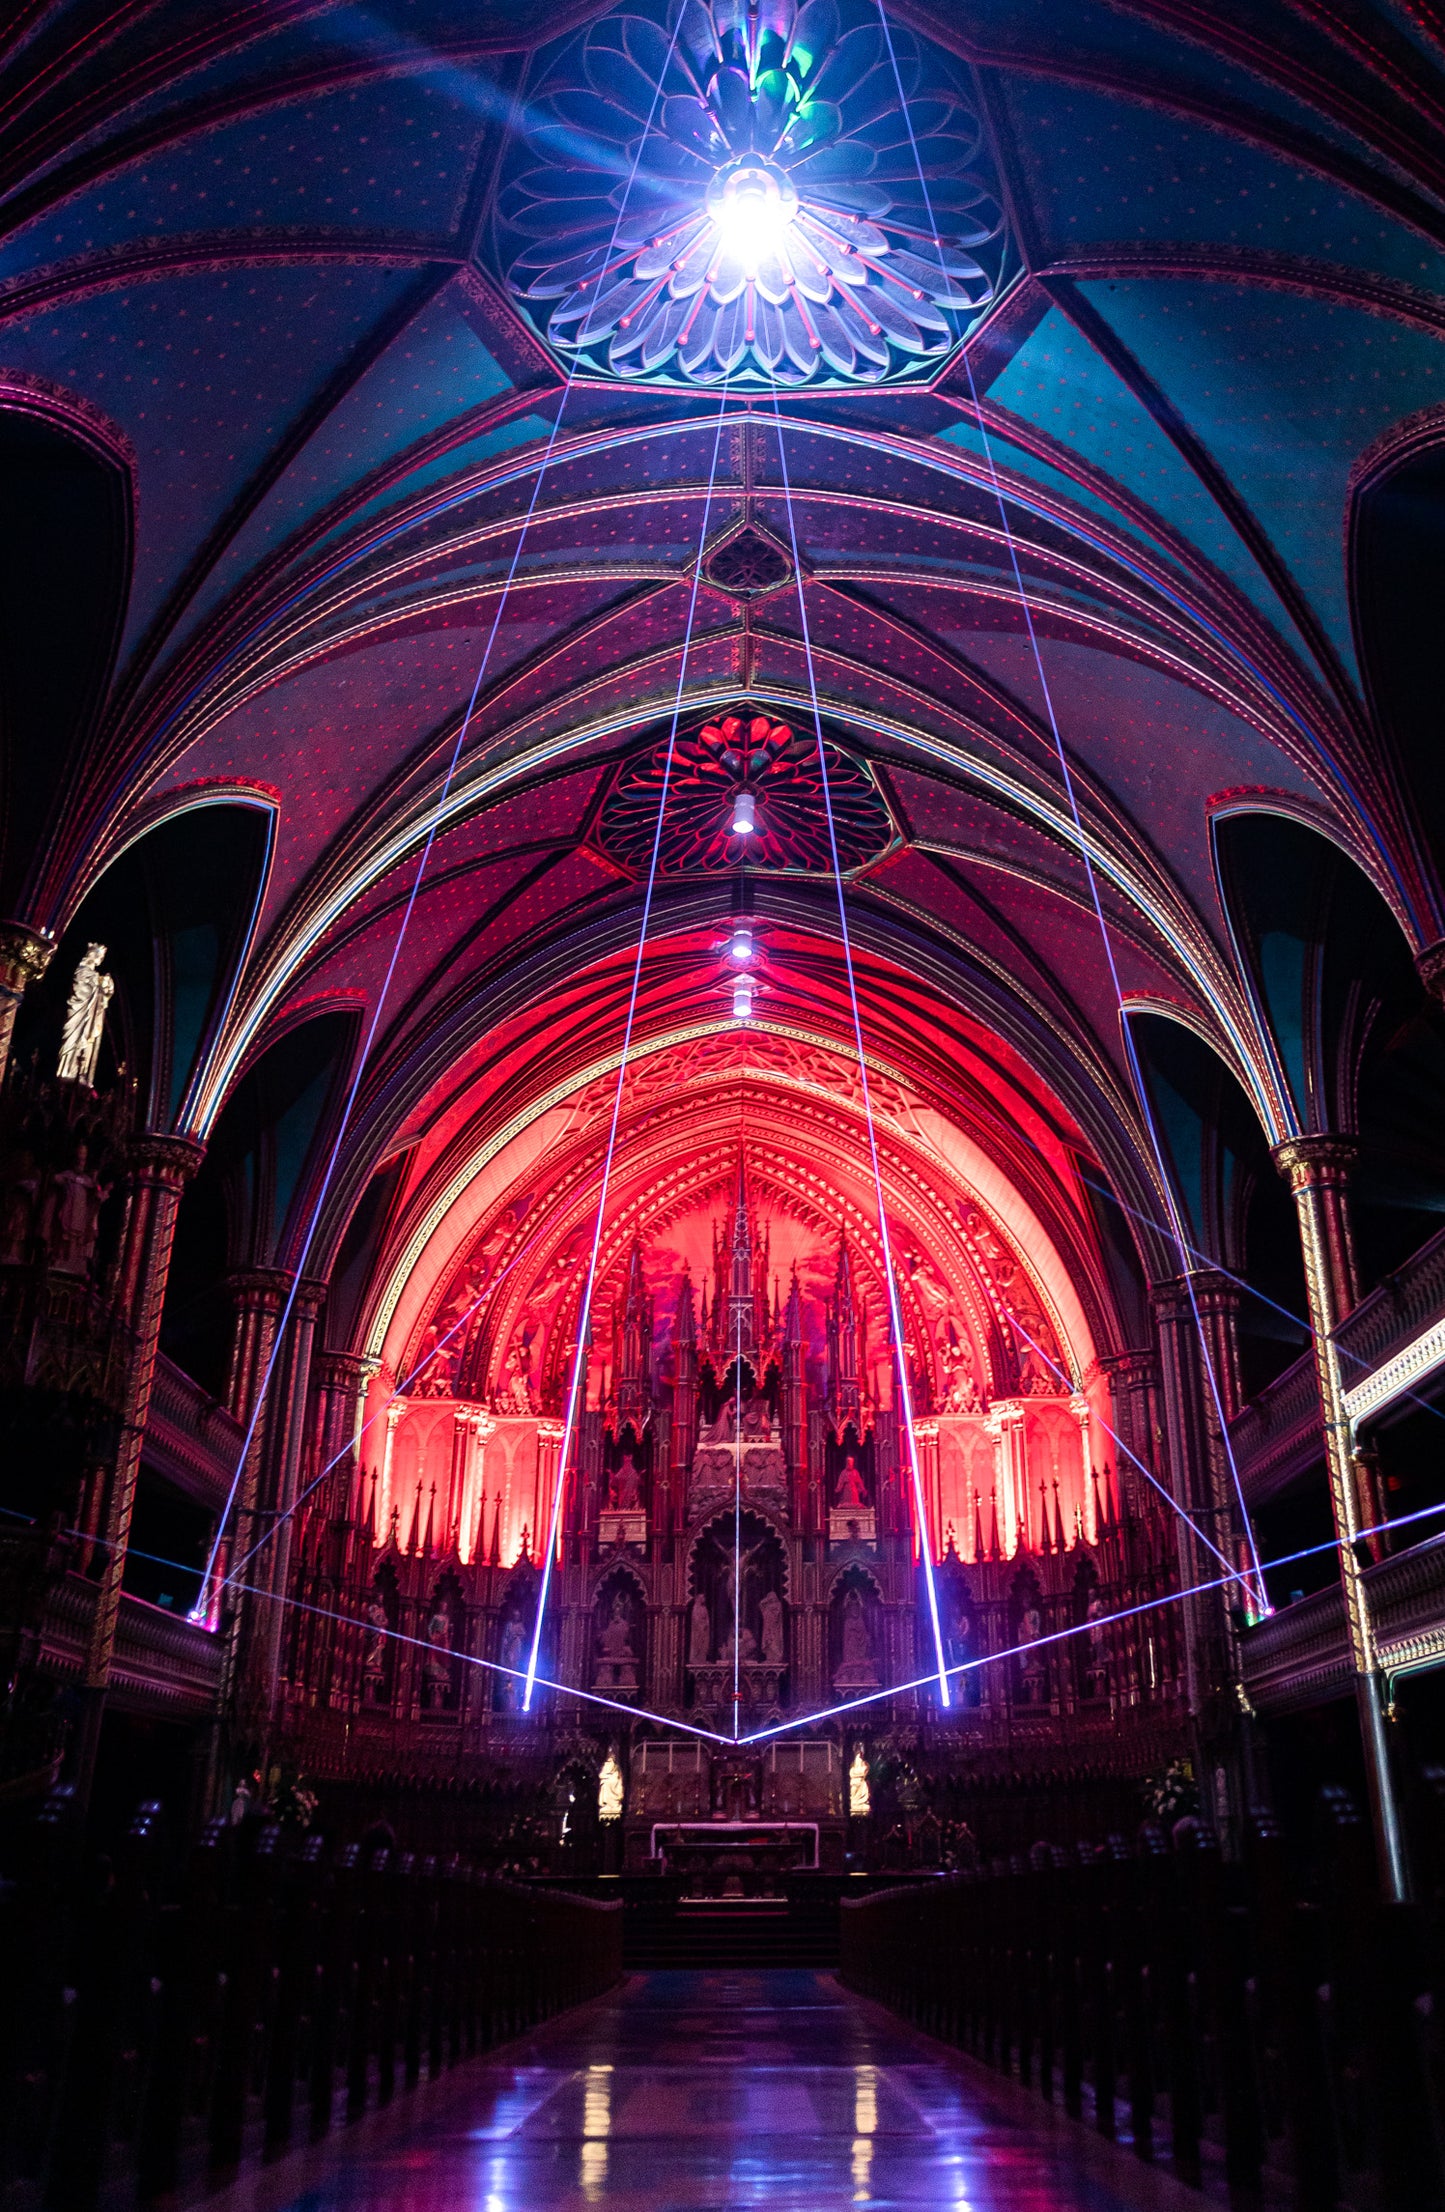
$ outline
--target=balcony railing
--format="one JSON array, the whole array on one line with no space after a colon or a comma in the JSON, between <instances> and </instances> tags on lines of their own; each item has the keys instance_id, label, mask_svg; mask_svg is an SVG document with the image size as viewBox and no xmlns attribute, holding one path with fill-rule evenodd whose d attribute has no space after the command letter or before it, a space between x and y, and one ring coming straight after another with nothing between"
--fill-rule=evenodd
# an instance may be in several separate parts
<instances>
[{"instance_id":1,"label":"balcony railing","mask_svg":"<svg viewBox=\"0 0 1445 2212\"><path fill-rule=\"evenodd\" d=\"M125 1708L178 1719L203 1719L215 1712L221 1667L221 1638L177 1614L122 1593L111 1686L112 1701ZM85 1663L98 1585L72 1572L54 1583L47 1595L41 1631L45 1672L63 1680L79 1680Z\"/></svg>"},{"instance_id":2,"label":"balcony railing","mask_svg":"<svg viewBox=\"0 0 1445 2212\"><path fill-rule=\"evenodd\" d=\"M199 1504L218 1509L227 1495L244 1442L244 1427L174 1363L161 1356L157 1360L145 1440L145 1460Z\"/></svg>"},{"instance_id":3,"label":"balcony railing","mask_svg":"<svg viewBox=\"0 0 1445 2212\"><path fill-rule=\"evenodd\" d=\"M1240 1411L1229 1427L1231 1446L1249 1504L1254 1507L1267 1503L1323 1453L1321 1418L1313 1351L1307 1352Z\"/></svg>"},{"instance_id":4,"label":"balcony railing","mask_svg":"<svg viewBox=\"0 0 1445 2212\"><path fill-rule=\"evenodd\" d=\"M1337 1584L1285 1608L1247 1632L1243 1645L1244 1684L1255 1708L1270 1713L1302 1709L1346 1693L1352 1684L1342 1593ZM1368 1568L1364 1577L1381 1662L1386 1672L1445 1659L1445 1536L1439 1536Z\"/></svg>"}]
</instances>

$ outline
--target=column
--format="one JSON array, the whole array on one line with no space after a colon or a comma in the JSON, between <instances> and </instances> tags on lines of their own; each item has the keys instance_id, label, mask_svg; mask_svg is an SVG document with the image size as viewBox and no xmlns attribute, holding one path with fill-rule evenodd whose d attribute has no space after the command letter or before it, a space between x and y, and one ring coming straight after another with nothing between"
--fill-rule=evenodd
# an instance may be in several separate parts
<instances>
[{"instance_id":1,"label":"column","mask_svg":"<svg viewBox=\"0 0 1445 2212\"><path fill-rule=\"evenodd\" d=\"M929 1557L936 1562L942 1556L943 1542L939 1464L939 1426L935 1419L915 1419L913 1426L914 1441L917 1450L920 1481L928 1522L927 1530L923 1534L926 1539Z\"/></svg>"},{"instance_id":2,"label":"column","mask_svg":"<svg viewBox=\"0 0 1445 2212\"><path fill-rule=\"evenodd\" d=\"M232 1508L225 1550L218 1551L218 1570L227 1555L238 1561L246 1557L259 1534L257 1515L265 1421L251 1420L270 1365L277 1329L292 1278L280 1270L256 1269L230 1277L227 1286L233 1301L232 1342L225 1397L227 1408L248 1433Z\"/></svg>"},{"instance_id":3,"label":"column","mask_svg":"<svg viewBox=\"0 0 1445 2212\"><path fill-rule=\"evenodd\" d=\"M315 1401L316 1475L329 1519L360 1521L366 1506L361 1494L359 1440L368 1385L376 1363L358 1355L328 1349L315 1355L317 1386Z\"/></svg>"},{"instance_id":4,"label":"column","mask_svg":"<svg viewBox=\"0 0 1445 2212\"><path fill-rule=\"evenodd\" d=\"M540 1420L537 1425L537 1456L530 1540L532 1560L540 1565L546 1547L564 1428L561 1422ZM572 1451L573 1472L572 1477L576 1490L580 1494L581 1421L574 1428ZM521 1527L519 1521L508 1533L513 1543L520 1540ZM535 1523L539 1514L542 1522L540 1531Z\"/></svg>"},{"instance_id":5,"label":"column","mask_svg":"<svg viewBox=\"0 0 1445 2212\"><path fill-rule=\"evenodd\" d=\"M1081 1391L1072 1394L1069 1403L1070 1412L1078 1428L1080 1455L1080 1484L1077 1505L1086 1538L1093 1543L1097 1541L1098 1531L1094 1524L1092 1472L1092 1437L1091 1432L1092 1410L1087 1395ZM1071 1543L1074 1537L1074 1527L1071 1515L1065 1526L1065 1543Z\"/></svg>"},{"instance_id":6,"label":"column","mask_svg":"<svg viewBox=\"0 0 1445 2212\"><path fill-rule=\"evenodd\" d=\"M1140 1348L1100 1357L1097 1364L1111 1383L1112 1421L1117 1432L1102 1457L1114 1467L1115 1494L1121 1514L1142 1501L1141 1494L1155 1495L1135 1460L1158 1475L1162 1426L1160 1414L1158 1362L1153 1351Z\"/></svg>"},{"instance_id":7,"label":"column","mask_svg":"<svg viewBox=\"0 0 1445 2212\"><path fill-rule=\"evenodd\" d=\"M20 923L0 924L0 1077L8 1064L19 1008L27 986L45 973L54 949L54 944Z\"/></svg>"},{"instance_id":8,"label":"column","mask_svg":"<svg viewBox=\"0 0 1445 2212\"><path fill-rule=\"evenodd\" d=\"M1220 1359L1221 1343L1231 1327L1230 1298L1237 1310L1238 1292L1210 1270L1155 1285L1151 1296L1159 1334L1161 1391L1170 1496L1188 1517L1175 1520L1182 1588L1191 1588L1226 1572L1219 1559L1200 1538L1205 1536L1233 1566L1240 1529L1223 1461L1223 1447L1214 1399L1217 1388L1226 1416L1237 1393L1237 1363L1229 1350ZM1196 1723L1232 1673L1227 1627L1233 1587L1182 1600L1186 1699Z\"/></svg>"},{"instance_id":9,"label":"column","mask_svg":"<svg viewBox=\"0 0 1445 2212\"><path fill-rule=\"evenodd\" d=\"M117 1309L125 1316L131 1339L116 1458L104 1527L105 1552L84 1673L84 1707L76 1747L75 1788L81 1808L88 1802L113 1662L123 1577L158 1348L166 1282L181 1196L204 1155L202 1146L184 1138L147 1136L136 1141L129 1155L127 1206L117 1278Z\"/></svg>"},{"instance_id":10,"label":"column","mask_svg":"<svg viewBox=\"0 0 1445 2212\"><path fill-rule=\"evenodd\" d=\"M497 1421L484 1406L472 1410L471 1423L476 1442L474 1476L464 1500L461 1533L461 1551L469 1563L477 1563L483 1552L486 1533L486 1460L487 1446L497 1427Z\"/></svg>"},{"instance_id":11,"label":"column","mask_svg":"<svg viewBox=\"0 0 1445 2212\"><path fill-rule=\"evenodd\" d=\"M440 1529L441 1547L444 1554L454 1542L459 1553L464 1549L465 1535L462 1525L464 1512L469 1506L469 1485L471 1470L473 1424L477 1409L465 1403L454 1410L447 1483Z\"/></svg>"},{"instance_id":12,"label":"column","mask_svg":"<svg viewBox=\"0 0 1445 2212\"><path fill-rule=\"evenodd\" d=\"M385 1408L385 1436L380 1486L380 1501L376 1534L378 1543L384 1546L390 1537L394 1510L393 1495L393 1477L396 1431L409 1410L410 1400L399 1396L391 1399ZM398 1543L402 1539L398 1524Z\"/></svg>"},{"instance_id":13,"label":"column","mask_svg":"<svg viewBox=\"0 0 1445 2212\"><path fill-rule=\"evenodd\" d=\"M1285 1141L1274 1148L1275 1163L1288 1178L1298 1217L1323 1424L1323 1434L1350 1655L1362 1733L1381 1890L1388 1902L1404 1901L1408 1893L1403 1842L1389 1757L1381 1676L1358 1546L1363 1529L1352 1430L1343 1404L1343 1385L1335 1330L1357 1299L1358 1286L1348 1216L1348 1178L1355 1159L1354 1146L1327 1135L1309 1135Z\"/></svg>"},{"instance_id":14,"label":"column","mask_svg":"<svg viewBox=\"0 0 1445 2212\"><path fill-rule=\"evenodd\" d=\"M317 1315L325 1294L324 1284L303 1282L297 1287L287 1328L271 1371L264 1465L264 1491L257 1541L264 1546L251 1562L249 1576L265 1609L256 1640L255 1707L258 1720L266 1727L274 1718L279 1682L294 1530L293 1511L298 1499L305 1444L312 1353Z\"/></svg>"},{"instance_id":15,"label":"column","mask_svg":"<svg viewBox=\"0 0 1445 2212\"><path fill-rule=\"evenodd\" d=\"M1000 1551L1006 1558L1027 1541L1027 1465L1025 1447L1025 1408L1022 1401L995 1399L990 1406L984 1427L994 1444L996 1494Z\"/></svg>"}]
</instances>

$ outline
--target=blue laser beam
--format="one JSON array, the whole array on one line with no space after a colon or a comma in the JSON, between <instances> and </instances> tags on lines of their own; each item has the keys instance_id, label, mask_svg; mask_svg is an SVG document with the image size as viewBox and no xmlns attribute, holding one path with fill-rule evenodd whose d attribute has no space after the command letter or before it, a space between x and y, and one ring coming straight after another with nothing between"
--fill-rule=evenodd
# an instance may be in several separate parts
<instances>
[{"instance_id":1,"label":"blue laser beam","mask_svg":"<svg viewBox=\"0 0 1445 2212\"><path fill-rule=\"evenodd\" d=\"M1119 1011L1120 1027L1133 1081L1150 1142L1196 1329L1221 1443L1229 1467L1257 1585L1260 1611L1269 1612L1254 1533L1228 1428L1215 1363L1202 1322L1167 1166L1125 1009L1125 996L1086 838L1074 780L1070 770L1017 547L966 343L960 350L1015 583L1082 862ZM933 213L929 188L905 92L884 0L875 1L898 95L900 111L913 152L924 205L941 273L945 273L942 247Z\"/></svg>"},{"instance_id":2,"label":"blue laser beam","mask_svg":"<svg viewBox=\"0 0 1445 2212\"><path fill-rule=\"evenodd\" d=\"M321 1215L380 1023L488 668L502 620L573 387L577 366L575 360L568 370L470 695L449 757L447 769L434 806L385 974L349 1087L327 1164L313 1203L291 1284L249 1415L237 1463L210 1550L203 1587L210 1582L225 1529L236 1498ZM612 242L614 248L681 24L679 15L618 209Z\"/></svg>"},{"instance_id":3,"label":"blue laser beam","mask_svg":"<svg viewBox=\"0 0 1445 2212\"><path fill-rule=\"evenodd\" d=\"M901 1410L910 1466L916 1526L937 1661L937 1682L941 1706L948 1707L950 1694L928 1526L927 1505L915 1432L907 1357L871 1099L858 993L826 756L796 524L776 380L773 397L780 470L787 513L800 623L835 890L840 934L876 1200L882 1260Z\"/></svg>"},{"instance_id":4,"label":"blue laser beam","mask_svg":"<svg viewBox=\"0 0 1445 2212\"><path fill-rule=\"evenodd\" d=\"M522 1708L529 1713L536 1680L543 1622L561 1524L568 1465L577 1418L581 1381L585 1372L591 1313L611 1174L639 994L690 651L702 578L703 562L729 395L725 382L717 416L697 559L694 566L661 786L613 1101L595 1226L581 1305L545 1555L543 1561Z\"/></svg>"}]
</instances>

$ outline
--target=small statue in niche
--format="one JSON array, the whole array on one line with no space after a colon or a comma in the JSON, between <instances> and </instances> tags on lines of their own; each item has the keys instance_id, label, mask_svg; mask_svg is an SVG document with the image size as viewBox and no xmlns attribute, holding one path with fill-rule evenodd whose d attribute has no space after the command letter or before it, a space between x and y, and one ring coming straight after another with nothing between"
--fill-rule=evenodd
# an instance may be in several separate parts
<instances>
[{"instance_id":1,"label":"small statue in niche","mask_svg":"<svg viewBox=\"0 0 1445 2212\"><path fill-rule=\"evenodd\" d=\"M504 1625L499 1652L499 1662L503 1669L510 1670L499 1677L501 1709L508 1711L519 1709L523 1683L517 1678L524 1672L526 1633L520 1618L513 1614Z\"/></svg>"},{"instance_id":2,"label":"small statue in niche","mask_svg":"<svg viewBox=\"0 0 1445 2212\"><path fill-rule=\"evenodd\" d=\"M641 1484L639 1471L630 1452L625 1452L613 1478L611 1488L611 1505L614 1510L628 1512L641 1511Z\"/></svg>"},{"instance_id":3,"label":"small statue in niche","mask_svg":"<svg viewBox=\"0 0 1445 2212\"><path fill-rule=\"evenodd\" d=\"M1026 1601L1019 1623L1018 1641L1024 1648L1020 1656L1023 1690L1026 1699L1037 1703L1043 1697L1046 1678L1046 1665L1043 1652L1037 1648L1043 1633L1042 1617L1037 1600L1031 1595Z\"/></svg>"},{"instance_id":4,"label":"small statue in niche","mask_svg":"<svg viewBox=\"0 0 1445 2212\"><path fill-rule=\"evenodd\" d=\"M784 1657L783 1605L775 1591L767 1590L758 1602L761 1632L761 1656L764 1664L782 1664Z\"/></svg>"},{"instance_id":5,"label":"small statue in niche","mask_svg":"<svg viewBox=\"0 0 1445 2212\"><path fill-rule=\"evenodd\" d=\"M700 1441L707 1444L733 1444L737 1439L737 1410L735 1397L730 1393L721 1403L716 1419L703 1432Z\"/></svg>"},{"instance_id":6,"label":"small statue in niche","mask_svg":"<svg viewBox=\"0 0 1445 2212\"><path fill-rule=\"evenodd\" d=\"M711 1621L705 1596L700 1590L692 1601L689 1614L689 1632L688 1663L695 1666L707 1664L710 1658L711 1644Z\"/></svg>"},{"instance_id":7,"label":"small statue in niche","mask_svg":"<svg viewBox=\"0 0 1445 2212\"><path fill-rule=\"evenodd\" d=\"M93 942L86 947L77 965L64 1021L57 1071L60 1080L75 1081L93 1089L106 1012L115 989L114 978L99 972L107 947Z\"/></svg>"},{"instance_id":8,"label":"small statue in niche","mask_svg":"<svg viewBox=\"0 0 1445 2212\"><path fill-rule=\"evenodd\" d=\"M627 1601L623 1593L619 1590L614 1596L609 1620L598 1638L598 1653L601 1658L613 1664L635 1658L632 1638L632 1622Z\"/></svg>"},{"instance_id":9,"label":"small statue in niche","mask_svg":"<svg viewBox=\"0 0 1445 2212\"><path fill-rule=\"evenodd\" d=\"M35 1223L35 1211L39 1188L39 1179L28 1156L22 1155L16 1165L31 1171L20 1173L6 1184L0 1196L0 1263L18 1265L26 1263L31 1257L30 1245Z\"/></svg>"},{"instance_id":10,"label":"small statue in niche","mask_svg":"<svg viewBox=\"0 0 1445 2212\"><path fill-rule=\"evenodd\" d=\"M632 1602L624 1591L618 1589L613 1596L610 1617L597 1638L597 1662L596 1687L624 1691L637 1689L639 1681L639 1661L634 1641L635 1621Z\"/></svg>"},{"instance_id":11,"label":"small statue in niche","mask_svg":"<svg viewBox=\"0 0 1445 2212\"><path fill-rule=\"evenodd\" d=\"M840 1661L833 1678L835 1688L852 1689L871 1687L877 1683L877 1670L874 1660L869 1619L862 1594L856 1585L849 1588L843 1600L840 1625Z\"/></svg>"},{"instance_id":12,"label":"small statue in niche","mask_svg":"<svg viewBox=\"0 0 1445 2212\"><path fill-rule=\"evenodd\" d=\"M837 1478L836 1493L836 1503L841 1508L867 1510L870 1503L861 1472L857 1467L854 1455L850 1452Z\"/></svg>"},{"instance_id":13,"label":"small statue in niche","mask_svg":"<svg viewBox=\"0 0 1445 2212\"><path fill-rule=\"evenodd\" d=\"M367 1604L366 1614L369 1630L363 1661L363 1672L371 1682L379 1681L386 1671L386 1643L390 1625L385 1607L378 1597L373 1596Z\"/></svg>"},{"instance_id":14,"label":"small statue in niche","mask_svg":"<svg viewBox=\"0 0 1445 2212\"><path fill-rule=\"evenodd\" d=\"M77 1149L75 1165L53 1177L42 1212L41 1235L53 1271L82 1277L88 1274L97 1239L101 1207L108 1192L87 1169L88 1149L82 1144Z\"/></svg>"},{"instance_id":15,"label":"small statue in niche","mask_svg":"<svg viewBox=\"0 0 1445 2212\"><path fill-rule=\"evenodd\" d=\"M854 1588L849 1590L844 1603L842 1619L841 1654L844 1668L852 1668L868 1664L872 1657L871 1640L866 1613L859 1591Z\"/></svg>"},{"instance_id":16,"label":"small statue in niche","mask_svg":"<svg viewBox=\"0 0 1445 2212\"><path fill-rule=\"evenodd\" d=\"M427 1701L434 1706L444 1703L450 1694L452 1686L452 1622L446 1609L439 1601L427 1623L426 1631L428 1643L424 1666Z\"/></svg>"}]
</instances>

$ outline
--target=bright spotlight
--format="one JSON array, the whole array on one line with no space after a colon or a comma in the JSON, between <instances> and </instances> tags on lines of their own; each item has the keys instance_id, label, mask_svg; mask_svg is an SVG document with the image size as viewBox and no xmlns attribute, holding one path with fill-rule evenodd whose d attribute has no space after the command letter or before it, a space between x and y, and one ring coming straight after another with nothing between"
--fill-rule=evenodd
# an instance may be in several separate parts
<instances>
[{"instance_id":1,"label":"bright spotlight","mask_svg":"<svg viewBox=\"0 0 1445 2212\"><path fill-rule=\"evenodd\" d=\"M708 195L708 209L725 252L737 260L749 276L755 276L761 264L780 248L797 211L797 195L786 177L759 163L745 163L719 179Z\"/></svg>"},{"instance_id":2,"label":"bright spotlight","mask_svg":"<svg viewBox=\"0 0 1445 2212\"><path fill-rule=\"evenodd\" d=\"M746 965L751 961L754 951L754 944L751 928L740 923L734 929L728 948L729 957L737 964Z\"/></svg>"},{"instance_id":3,"label":"bright spotlight","mask_svg":"<svg viewBox=\"0 0 1445 2212\"><path fill-rule=\"evenodd\" d=\"M748 1021L752 1018L754 985L751 978L737 978L732 985L732 1005L733 1019L741 1021Z\"/></svg>"},{"instance_id":4,"label":"bright spotlight","mask_svg":"<svg viewBox=\"0 0 1445 2212\"><path fill-rule=\"evenodd\" d=\"M752 792L744 788L734 794L731 834L745 836L753 834L756 828L756 798Z\"/></svg>"}]
</instances>

